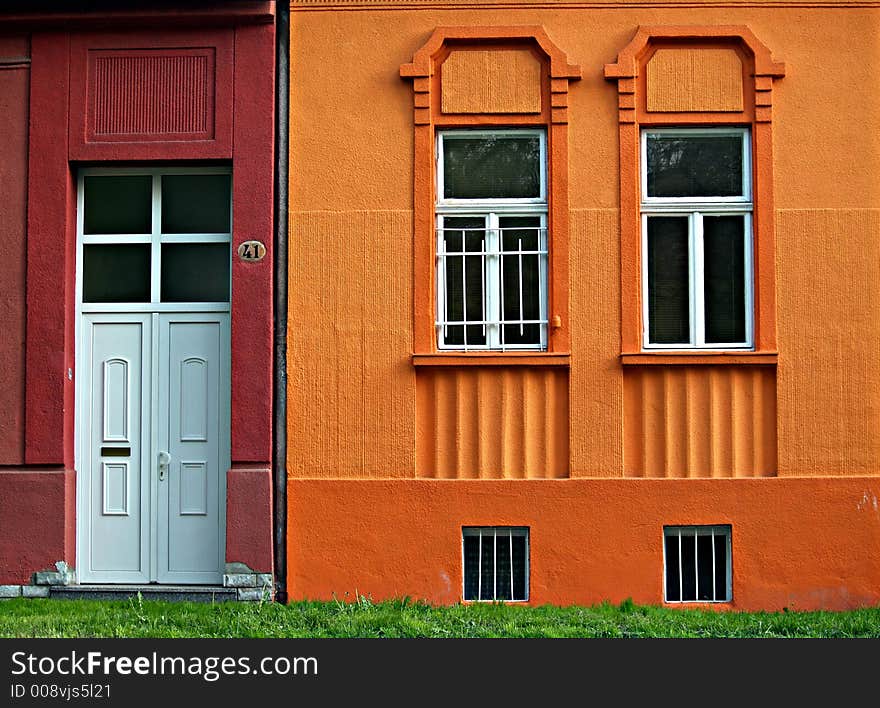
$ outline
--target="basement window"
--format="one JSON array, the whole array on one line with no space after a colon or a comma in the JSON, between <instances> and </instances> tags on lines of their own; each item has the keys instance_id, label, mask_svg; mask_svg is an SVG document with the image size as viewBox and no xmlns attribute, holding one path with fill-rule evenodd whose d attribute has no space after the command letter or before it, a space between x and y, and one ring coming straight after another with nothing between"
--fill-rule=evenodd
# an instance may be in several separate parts
<instances>
[{"instance_id":1,"label":"basement window","mask_svg":"<svg viewBox=\"0 0 880 708\"><path fill-rule=\"evenodd\" d=\"M464 600L469 601L528 601L529 550L529 529L525 527L462 527L463 540Z\"/></svg>"},{"instance_id":2,"label":"basement window","mask_svg":"<svg viewBox=\"0 0 880 708\"><path fill-rule=\"evenodd\" d=\"M728 602L732 599L731 580L731 527L727 525L708 526L664 526L664 600L669 603L690 602Z\"/></svg>"}]
</instances>

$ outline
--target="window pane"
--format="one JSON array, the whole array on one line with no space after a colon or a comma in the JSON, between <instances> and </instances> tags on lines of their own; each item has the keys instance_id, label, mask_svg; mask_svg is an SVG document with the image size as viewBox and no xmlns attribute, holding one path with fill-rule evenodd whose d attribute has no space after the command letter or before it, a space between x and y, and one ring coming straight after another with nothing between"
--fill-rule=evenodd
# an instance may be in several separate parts
<instances>
[{"instance_id":1,"label":"window pane","mask_svg":"<svg viewBox=\"0 0 880 708\"><path fill-rule=\"evenodd\" d=\"M689 305L688 217L649 217L648 222L648 270L649 342L654 344L690 343Z\"/></svg>"},{"instance_id":2,"label":"window pane","mask_svg":"<svg viewBox=\"0 0 880 708\"><path fill-rule=\"evenodd\" d=\"M726 197L743 195L742 153L743 140L741 135L691 136L647 134L647 188L649 197Z\"/></svg>"},{"instance_id":3,"label":"window pane","mask_svg":"<svg viewBox=\"0 0 880 708\"><path fill-rule=\"evenodd\" d=\"M505 136L500 134L480 137L456 137L446 134L443 139L443 160L444 198L473 199L500 198L541 198L540 179L541 170L540 157L540 141L538 136Z\"/></svg>"},{"instance_id":4,"label":"window pane","mask_svg":"<svg viewBox=\"0 0 880 708\"><path fill-rule=\"evenodd\" d=\"M162 177L162 233L229 233L231 229L230 213L231 199L230 174L219 175L166 175Z\"/></svg>"},{"instance_id":5,"label":"window pane","mask_svg":"<svg viewBox=\"0 0 880 708\"><path fill-rule=\"evenodd\" d=\"M464 600L474 600L478 599L478 583L479 543L480 541L479 536L467 535L464 538Z\"/></svg>"},{"instance_id":6,"label":"window pane","mask_svg":"<svg viewBox=\"0 0 880 708\"><path fill-rule=\"evenodd\" d=\"M445 287L445 321L458 322L475 320L479 322L484 319L483 295L484 291L484 259L480 252L484 250L485 230L485 220L481 217L448 217L443 219L442 244L446 254L443 259ZM483 345L487 342L484 324L466 325L447 325L442 341L448 345ZM476 255L466 255L474 251Z\"/></svg>"},{"instance_id":7,"label":"window pane","mask_svg":"<svg viewBox=\"0 0 880 708\"><path fill-rule=\"evenodd\" d=\"M679 580L679 556L678 535L665 535L666 595L666 601L672 602L676 602L681 600Z\"/></svg>"},{"instance_id":8,"label":"window pane","mask_svg":"<svg viewBox=\"0 0 880 708\"><path fill-rule=\"evenodd\" d=\"M84 176L84 234L147 234L151 232L151 201L152 177L148 175L134 176Z\"/></svg>"},{"instance_id":9,"label":"window pane","mask_svg":"<svg viewBox=\"0 0 880 708\"><path fill-rule=\"evenodd\" d=\"M496 599L501 600L512 600L511 591L511 553L509 532L504 529L500 529L494 542L496 543L496 587L497 585Z\"/></svg>"},{"instance_id":10,"label":"window pane","mask_svg":"<svg viewBox=\"0 0 880 708\"><path fill-rule=\"evenodd\" d=\"M727 536L716 533L715 538L715 576L717 600L729 600L730 598L728 591L727 553Z\"/></svg>"},{"instance_id":11,"label":"window pane","mask_svg":"<svg viewBox=\"0 0 880 708\"><path fill-rule=\"evenodd\" d=\"M162 244L161 289L161 301L166 302L229 302L230 263L230 245L222 243L196 244Z\"/></svg>"},{"instance_id":12,"label":"window pane","mask_svg":"<svg viewBox=\"0 0 880 708\"><path fill-rule=\"evenodd\" d=\"M114 302L150 302L150 244L113 244L111 245L83 245L83 302L101 303Z\"/></svg>"},{"instance_id":13,"label":"window pane","mask_svg":"<svg viewBox=\"0 0 880 708\"><path fill-rule=\"evenodd\" d=\"M503 217L498 220L501 231L501 249L502 319L507 322L522 320L537 320L541 318L540 305L540 257L538 253L540 241L540 217ZM504 344L541 344L541 324L516 324L503 325L502 340Z\"/></svg>"},{"instance_id":14,"label":"window pane","mask_svg":"<svg viewBox=\"0 0 880 708\"><path fill-rule=\"evenodd\" d=\"M713 587L712 546L712 538L711 534L701 534L697 536L698 578L698 600L709 601L715 601ZM719 594L723 594L722 586L718 588Z\"/></svg>"},{"instance_id":15,"label":"window pane","mask_svg":"<svg viewBox=\"0 0 880 708\"><path fill-rule=\"evenodd\" d=\"M707 343L741 343L746 341L745 312L745 265L744 242L744 216L707 216L703 218L704 243L705 321L705 335Z\"/></svg>"},{"instance_id":16,"label":"window pane","mask_svg":"<svg viewBox=\"0 0 880 708\"><path fill-rule=\"evenodd\" d=\"M514 574L513 597L514 600L528 600L527 587L527 536L523 535L514 535L512 540L513 546L513 576Z\"/></svg>"},{"instance_id":17,"label":"window pane","mask_svg":"<svg viewBox=\"0 0 880 708\"><path fill-rule=\"evenodd\" d=\"M696 576L695 535L687 535L683 533L681 537L681 555L682 601L694 601L696 598Z\"/></svg>"},{"instance_id":18,"label":"window pane","mask_svg":"<svg viewBox=\"0 0 880 708\"><path fill-rule=\"evenodd\" d=\"M493 537L490 531L483 535L481 559L482 567L481 569L482 585L480 596L480 600L495 600L494 575L493 563L494 559L494 550Z\"/></svg>"}]
</instances>

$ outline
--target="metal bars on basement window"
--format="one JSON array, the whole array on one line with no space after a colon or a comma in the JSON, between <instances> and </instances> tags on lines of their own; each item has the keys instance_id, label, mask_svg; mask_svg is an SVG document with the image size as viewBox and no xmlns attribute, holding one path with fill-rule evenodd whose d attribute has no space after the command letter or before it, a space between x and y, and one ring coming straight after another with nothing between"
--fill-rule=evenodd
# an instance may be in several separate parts
<instances>
[{"instance_id":1,"label":"metal bars on basement window","mask_svg":"<svg viewBox=\"0 0 880 708\"><path fill-rule=\"evenodd\" d=\"M728 602L732 599L731 566L731 526L671 526L664 528L664 600L671 603L688 602Z\"/></svg>"},{"instance_id":2,"label":"metal bars on basement window","mask_svg":"<svg viewBox=\"0 0 880 708\"><path fill-rule=\"evenodd\" d=\"M463 547L463 596L465 600L478 601L528 601L528 576L529 560L528 541L529 529L522 527L466 527L462 529Z\"/></svg>"}]
</instances>

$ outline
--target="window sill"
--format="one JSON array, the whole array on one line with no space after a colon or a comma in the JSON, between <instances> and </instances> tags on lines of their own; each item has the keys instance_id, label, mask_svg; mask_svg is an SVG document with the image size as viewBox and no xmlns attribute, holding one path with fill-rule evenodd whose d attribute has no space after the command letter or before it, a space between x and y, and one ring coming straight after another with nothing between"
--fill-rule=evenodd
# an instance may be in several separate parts
<instances>
[{"instance_id":1,"label":"window sill","mask_svg":"<svg viewBox=\"0 0 880 708\"><path fill-rule=\"evenodd\" d=\"M622 365L777 365L778 352L728 351L680 351L675 351L624 353L620 355Z\"/></svg>"},{"instance_id":2,"label":"window sill","mask_svg":"<svg viewBox=\"0 0 880 708\"><path fill-rule=\"evenodd\" d=\"M546 366L569 367L571 357L570 353L533 352L451 352L447 353L412 354L412 364L417 367L422 366Z\"/></svg>"}]
</instances>

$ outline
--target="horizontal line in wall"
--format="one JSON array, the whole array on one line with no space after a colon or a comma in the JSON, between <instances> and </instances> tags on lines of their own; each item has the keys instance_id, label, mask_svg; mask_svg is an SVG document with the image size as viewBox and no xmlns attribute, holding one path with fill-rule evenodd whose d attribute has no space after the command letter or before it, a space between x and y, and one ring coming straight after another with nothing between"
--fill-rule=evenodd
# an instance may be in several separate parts
<instances>
[{"instance_id":1,"label":"horizontal line in wall","mask_svg":"<svg viewBox=\"0 0 880 708\"><path fill-rule=\"evenodd\" d=\"M567 353L552 353L475 352L447 354L443 353L423 354L412 354L412 362L414 366L559 366L566 367L570 366L571 355Z\"/></svg>"},{"instance_id":2,"label":"horizontal line in wall","mask_svg":"<svg viewBox=\"0 0 880 708\"><path fill-rule=\"evenodd\" d=\"M722 365L726 364L741 365L776 365L779 357L777 352L701 352L624 353L620 355L621 363L625 365Z\"/></svg>"},{"instance_id":3,"label":"horizontal line in wall","mask_svg":"<svg viewBox=\"0 0 880 708\"><path fill-rule=\"evenodd\" d=\"M680 2L623 2L616 0L605 2L585 2L577 0L557 0L553 3L546 0L525 0L521 2L501 1L449 0L443 3L436 0L404 0L395 3L387 0L306 0L293 1L290 6L291 12L341 10L339 9L360 10L439 9L559 9L563 7L573 9L631 9L658 8L662 9L743 8L810 9L855 9L880 7L880 0L861 0L857 2L787 2L783 0L770 0L762 2L756 0L711 2L696 2L692 0Z\"/></svg>"}]
</instances>

